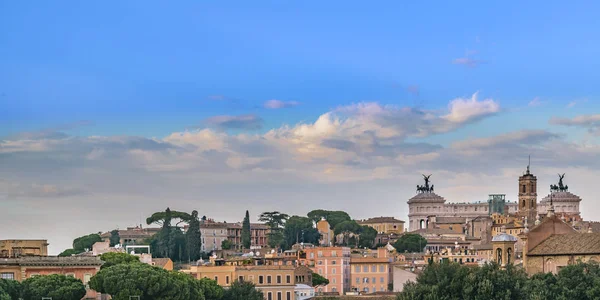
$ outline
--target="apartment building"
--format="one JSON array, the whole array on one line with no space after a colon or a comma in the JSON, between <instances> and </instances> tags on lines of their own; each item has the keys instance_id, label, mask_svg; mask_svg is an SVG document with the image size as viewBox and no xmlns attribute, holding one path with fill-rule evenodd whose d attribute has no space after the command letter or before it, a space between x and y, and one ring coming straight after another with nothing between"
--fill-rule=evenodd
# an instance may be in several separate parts
<instances>
[{"instance_id":1,"label":"apartment building","mask_svg":"<svg viewBox=\"0 0 600 300\"><path fill-rule=\"evenodd\" d=\"M259 223L250 223L251 235L251 249L260 249L268 246L268 238L269 228L267 225ZM227 223L227 239L231 241L233 245L233 249L243 249L242 240L242 223Z\"/></svg>"},{"instance_id":2,"label":"apartment building","mask_svg":"<svg viewBox=\"0 0 600 300\"><path fill-rule=\"evenodd\" d=\"M211 220L205 220L200 225L200 230L201 234L202 242L201 248L203 252L208 252L213 251L222 250L222 242L228 239L228 223L215 222Z\"/></svg>"},{"instance_id":3,"label":"apartment building","mask_svg":"<svg viewBox=\"0 0 600 300\"><path fill-rule=\"evenodd\" d=\"M140 225L135 227L129 227L124 230L118 230L120 239L119 243L122 245L137 245L144 244L145 240L153 236L161 230L161 228L151 227L145 228ZM103 241L110 241L111 232L106 232L100 235Z\"/></svg>"},{"instance_id":4,"label":"apartment building","mask_svg":"<svg viewBox=\"0 0 600 300\"><path fill-rule=\"evenodd\" d=\"M390 282L390 263L388 258L382 257L353 257L350 259L351 279L351 287L352 291L368 293L383 292L388 291L388 285Z\"/></svg>"},{"instance_id":5,"label":"apartment building","mask_svg":"<svg viewBox=\"0 0 600 300\"><path fill-rule=\"evenodd\" d=\"M404 221L396 219L392 217L376 217L368 219L356 221L359 224L368 226L374 228L378 233L383 234L402 234L404 231Z\"/></svg>"},{"instance_id":6,"label":"apartment building","mask_svg":"<svg viewBox=\"0 0 600 300\"><path fill-rule=\"evenodd\" d=\"M296 267L292 266L260 266L253 265L249 266L191 266L189 270L184 270L183 272L193 275L196 279L207 278L215 280L220 286L227 287L231 285L234 281L249 281L256 285L256 288L263 292L265 300L293 300L297 276L303 276L302 271L296 272Z\"/></svg>"},{"instance_id":7,"label":"apartment building","mask_svg":"<svg viewBox=\"0 0 600 300\"><path fill-rule=\"evenodd\" d=\"M89 289L88 284L89 280L98 272L102 264L102 262L99 257L74 257L34 257L6 258L0 260L0 278L8 280L14 280L21 281L34 276L43 275L60 274L74 277L82 281L85 285L87 290L85 299L95 299L99 295L94 291Z\"/></svg>"},{"instance_id":8,"label":"apartment building","mask_svg":"<svg viewBox=\"0 0 600 300\"><path fill-rule=\"evenodd\" d=\"M306 254L306 258L300 263L311 268L316 273L328 279L330 284L321 287L317 287L317 293L334 293L343 294L348 291L350 291L350 248L346 247L316 247L312 248L306 248L302 250Z\"/></svg>"},{"instance_id":9,"label":"apartment building","mask_svg":"<svg viewBox=\"0 0 600 300\"><path fill-rule=\"evenodd\" d=\"M48 244L47 240L0 240L0 258L15 258L29 256L47 256L48 254L47 248Z\"/></svg>"}]
</instances>

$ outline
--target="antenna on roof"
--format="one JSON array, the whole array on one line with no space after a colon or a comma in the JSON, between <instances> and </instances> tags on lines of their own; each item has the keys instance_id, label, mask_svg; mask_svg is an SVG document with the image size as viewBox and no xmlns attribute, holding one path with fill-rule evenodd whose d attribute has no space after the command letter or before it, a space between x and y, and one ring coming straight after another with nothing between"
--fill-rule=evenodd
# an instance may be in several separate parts
<instances>
[{"instance_id":1,"label":"antenna on roof","mask_svg":"<svg viewBox=\"0 0 600 300\"><path fill-rule=\"evenodd\" d=\"M530 169L531 159L531 155L529 155L528 162L527 170L527 174L530 174Z\"/></svg>"}]
</instances>

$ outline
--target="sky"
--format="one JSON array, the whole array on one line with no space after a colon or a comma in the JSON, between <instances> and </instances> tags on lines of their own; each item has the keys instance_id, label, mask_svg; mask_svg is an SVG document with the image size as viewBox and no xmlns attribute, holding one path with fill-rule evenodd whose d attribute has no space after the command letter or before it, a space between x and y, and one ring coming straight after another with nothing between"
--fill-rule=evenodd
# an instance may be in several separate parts
<instances>
[{"instance_id":1,"label":"sky","mask_svg":"<svg viewBox=\"0 0 600 300\"><path fill-rule=\"evenodd\" d=\"M48 238L51 254L62 252L77 236L144 223L146 217L167 207L230 222L241 221L247 208L255 221L260 212L276 210L300 216L315 208L344 210L357 219L384 215L407 220L407 200L415 194L415 186L422 183L422 174L430 174L437 193L451 202L481 201L498 192L516 201L518 177L524 172L531 154L531 170L538 178L539 199L549 193L549 185L558 181L557 173L565 173L570 191L582 197L582 216L589 221L600 214L595 184L600 178L600 87L597 73L600 66L600 25L598 1L530 1L510 4L469 1L430 3L391 1L368 3L361 1L175 1L130 1L108 4L77 1L27 2L0 1L0 239Z\"/></svg>"}]
</instances>

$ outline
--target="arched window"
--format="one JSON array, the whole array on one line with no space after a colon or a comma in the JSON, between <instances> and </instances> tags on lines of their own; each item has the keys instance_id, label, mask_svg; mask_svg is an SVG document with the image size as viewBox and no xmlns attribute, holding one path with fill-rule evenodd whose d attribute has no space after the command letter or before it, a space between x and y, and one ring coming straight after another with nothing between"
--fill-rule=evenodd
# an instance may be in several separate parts
<instances>
[{"instance_id":1,"label":"arched window","mask_svg":"<svg viewBox=\"0 0 600 300\"><path fill-rule=\"evenodd\" d=\"M497 248L496 253L497 251L497 262L498 264L502 264L502 250L501 248Z\"/></svg>"},{"instance_id":2,"label":"arched window","mask_svg":"<svg viewBox=\"0 0 600 300\"><path fill-rule=\"evenodd\" d=\"M507 264L510 264L511 262L512 250L513 249L509 248L507 250Z\"/></svg>"},{"instance_id":3,"label":"arched window","mask_svg":"<svg viewBox=\"0 0 600 300\"><path fill-rule=\"evenodd\" d=\"M526 193L526 185L523 185L522 188L522 193Z\"/></svg>"},{"instance_id":4,"label":"arched window","mask_svg":"<svg viewBox=\"0 0 600 300\"><path fill-rule=\"evenodd\" d=\"M532 208L535 207L535 203L533 202L536 200L532 199L531 200L531 206Z\"/></svg>"}]
</instances>

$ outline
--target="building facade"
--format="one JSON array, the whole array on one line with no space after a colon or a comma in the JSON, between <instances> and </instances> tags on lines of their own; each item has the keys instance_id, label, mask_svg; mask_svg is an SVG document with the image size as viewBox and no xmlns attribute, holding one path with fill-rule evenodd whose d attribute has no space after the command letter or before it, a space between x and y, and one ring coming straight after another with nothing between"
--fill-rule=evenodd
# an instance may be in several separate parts
<instances>
[{"instance_id":1,"label":"building facade","mask_svg":"<svg viewBox=\"0 0 600 300\"><path fill-rule=\"evenodd\" d=\"M323 218L318 222L316 223L316 227L318 231L321 235L321 238L319 242L321 247L322 246L327 247L332 246L334 241L335 235L328 222L325 218Z\"/></svg>"},{"instance_id":2,"label":"building facade","mask_svg":"<svg viewBox=\"0 0 600 300\"><path fill-rule=\"evenodd\" d=\"M47 248L49 244L48 244L47 240L0 240L0 258L15 258L29 256L47 256L48 254Z\"/></svg>"},{"instance_id":3,"label":"building facade","mask_svg":"<svg viewBox=\"0 0 600 300\"><path fill-rule=\"evenodd\" d=\"M250 223L251 239L251 249L261 249L268 246L268 238L269 228L267 225L259 223ZM225 223L227 226L227 239L232 242L232 249L243 249L242 238L242 223Z\"/></svg>"},{"instance_id":4,"label":"building facade","mask_svg":"<svg viewBox=\"0 0 600 300\"><path fill-rule=\"evenodd\" d=\"M120 239L120 244L124 246L127 245L139 245L144 244L147 239L153 236L161 230L161 228L153 228L151 227L145 228L140 225L135 227L129 227L124 230L118 230ZM110 241L111 232L107 232L100 235L104 242L105 241Z\"/></svg>"},{"instance_id":5,"label":"building facade","mask_svg":"<svg viewBox=\"0 0 600 300\"><path fill-rule=\"evenodd\" d=\"M388 285L390 282L390 262L388 258L382 257L352 257L350 261L351 280L351 291L362 292L367 294L371 293L388 291Z\"/></svg>"},{"instance_id":6,"label":"building facade","mask_svg":"<svg viewBox=\"0 0 600 300\"><path fill-rule=\"evenodd\" d=\"M392 217L377 217L369 219L356 221L361 225L365 225L374 228L380 234L402 234L404 231L404 221L396 219Z\"/></svg>"},{"instance_id":7,"label":"building facade","mask_svg":"<svg viewBox=\"0 0 600 300\"><path fill-rule=\"evenodd\" d=\"M211 220L208 220L201 222L200 226L201 238L202 242L201 249L204 252L208 252L222 250L222 242L228 239L228 224L226 223L215 222Z\"/></svg>"},{"instance_id":8,"label":"building facade","mask_svg":"<svg viewBox=\"0 0 600 300\"><path fill-rule=\"evenodd\" d=\"M342 295L346 292L350 291L350 278L351 274L350 269L350 248L346 247L316 247L312 248L307 248L303 250L306 256L306 261L300 263L307 266L308 266L316 273L324 277L329 280L329 285L317 287L317 293L337 293Z\"/></svg>"},{"instance_id":9,"label":"building facade","mask_svg":"<svg viewBox=\"0 0 600 300\"><path fill-rule=\"evenodd\" d=\"M43 275L60 274L74 277L82 281L86 287L86 294L85 299L95 299L99 294L89 288L88 282L100 269L102 262L99 257L22 257L20 258L8 258L0 260L0 278L10 280L22 281L34 276Z\"/></svg>"},{"instance_id":10,"label":"building facade","mask_svg":"<svg viewBox=\"0 0 600 300\"><path fill-rule=\"evenodd\" d=\"M250 266L191 266L189 270L184 270L184 272L190 274L198 279L207 278L215 280L217 284L224 287L228 287L235 281L243 281L252 282L258 289L262 291L266 300L293 300L295 295L296 279L295 266L260 266L252 265Z\"/></svg>"}]
</instances>

